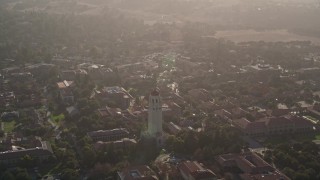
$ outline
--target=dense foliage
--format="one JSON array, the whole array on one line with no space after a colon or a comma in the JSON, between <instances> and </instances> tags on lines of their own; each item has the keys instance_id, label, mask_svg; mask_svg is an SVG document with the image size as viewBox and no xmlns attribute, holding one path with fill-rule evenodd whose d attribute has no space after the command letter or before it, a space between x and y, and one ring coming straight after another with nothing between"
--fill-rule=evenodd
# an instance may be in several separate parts
<instances>
[{"instance_id":1,"label":"dense foliage","mask_svg":"<svg viewBox=\"0 0 320 180\"><path fill-rule=\"evenodd\" d=\"M286 143L277 145L273 150L267 150L264 157L267 161L271 161L289 177L294 180L305 179L320 179L320 162L319 147L315 144L311 142L304 142L300 143L298 142L291 145Z\"/></svg>"}]
</instances>

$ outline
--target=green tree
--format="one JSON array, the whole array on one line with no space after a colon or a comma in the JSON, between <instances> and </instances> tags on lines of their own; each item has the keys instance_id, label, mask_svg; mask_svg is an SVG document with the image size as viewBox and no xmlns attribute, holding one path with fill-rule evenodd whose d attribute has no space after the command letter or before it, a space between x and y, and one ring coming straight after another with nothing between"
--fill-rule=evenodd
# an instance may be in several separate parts
<instances>
[{"instance_id":1,"label":"green tree","mask_svg":"<svg viewBox=\"0 0 320 180\"><path fill-rule=\"evenodd\" d=\"M8 170L4 172L1 177L1 180L15 180L15 178L13 174Z\"/></svg>"},{"instance_id":2,"label":"green tree","mask_svg":"<svg viewBox=\"0 0 320 180\"><path fill-rule=\"evenodd\" d=\"M184 153L185 149L184 148L184 141L179 137L174 136L170 136L167 138L166 145L169 151L173 151L179 153Z\"/></svg>"},{"instance_id":3,"label":"green tree","mask_svg":"<svg viewBox=\"0 0 320 180\"><path fill-rule=\"evenodd\" d=\"M32 167L34 164L34 160L31 156L27 155L25 155L25 156L21 158L21 164L20 162L21 167L28 168Z\"/></svg>"},{"instance_id":4,"label":"green tree","mask_svg":"<svg viewBox=\"0 0 320 180\"><path fill-rule=\"evenodd\" d=\"M89 146L85 146L82 151L83 153L83 163L86 165L84 166L90 167L94 165L96 161L96 152Z\"/></svg>"},{"instance_id":5,"label":"green tree","mask_svg":"<svg viewBox=\"0 0 320 180\"><path fill-rule=\"evenodd\" d=\"M62 173L62 177L61 175L62 180L75 180L79 179L79 174L76 170L70 169L64 169Z\"/></svg>"}]
</instances>

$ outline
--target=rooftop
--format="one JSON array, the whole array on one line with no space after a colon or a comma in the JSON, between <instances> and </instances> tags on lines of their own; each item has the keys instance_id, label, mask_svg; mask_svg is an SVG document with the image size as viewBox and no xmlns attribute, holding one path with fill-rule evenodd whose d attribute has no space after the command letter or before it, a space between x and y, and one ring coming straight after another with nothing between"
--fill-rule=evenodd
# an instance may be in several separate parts
<instances>
[{"instance_id":1,"label":"rooftop","mask_svg":"<svg viewBox=\"0 0 320 180\"><path fill-rule=\"evenodd\" d=\"M120 177L120 180L158 180L158 178L153 170L148 166L144 165L140 165L140 166L129 167L122 170L123 171L118 172L118 176Z\"/></svg>"},{"instance_id":2,"label":"rooftop","mask_svg":"<svg viewBox=\"0 0 320 180\"><path fill-rule=\"evenodd\" d=\"M224 167L236 166L242 170L243 174L239 175L244 179L290 179L269 164L261 158L256 154L252 152L245 152L247 153L237 154L227 154L218 156L217 160L218 160L219 164Z\"/></svg>"},{"instance_id":3,"label":"rooftop","mask_svg":"<svg viewBox=\"0 0 320 180\"><path fill-rule=\"evenodd\" d=\"M52 155L53 153L52 148L51 150L51 145L47 142L46 141L42 141L41 144L42 145L41 147L37 147L26 149L22 148L18 148L14 150L8 151L0 152L0 161L3 160L13 159L17 159L22 157L26 155L30 155L32 157L47 155Z\"/></svg>"},{"instance_id":4,"label":"rooftop","mask_svg":"<svg viewBox=\"0 0 320 180\"><path fill-rule=\"evenodd\" d=\"M152 96L159 96L160 94L159 90L155 89L149 94Z\"/></svg>"},{"instance_id":5,"label":"rooftop","mask_svg":"<svg viewBox=\"0 0 320 180\"><path fill-rule=\"evenodd\" d=\"M103 87L102 90L103 92L111 94L117 93L121 93L124 92L124 89L118 86L115 86L111 87Z\"/></svg>"},{"instance_id":6,"label":"rooftop","mask_svg":"<svg viewBox=\"0 0 320 180\"><path fill-rule=\"evenodd\" d=\"M92 137L93 136L106 136L111 135L124 134L128 134L130 133L126 130L128 129L122 128L116 128L118 129L106 130L100 130L96 131L88 132L88 135Z\"/></svg>"},{"instance_id":7,"label":"rooftop","mask_svg":"<svg viewBox=\"0 0 320 180\"><path fill-rule=\"evenodd\" d=\"M178 167L180 171L184 173L185 174L189 174L195 179L206 179L215 178L216 176L212 171L201 166L198 162L194 161L185 161L181 163L180 163Z\"/></svg>"},{"instance_id":8,"label":"rooftop","mask_svg":"<svg viewBox=\"0 0 320 180\"><path fill-rule=\"evenodd\" d=\"M64 89L72 86L74 82L73 81L69 81L63 80L65 81L59 82L57 84L59 89Z\"/></svg>"}]
</instances>

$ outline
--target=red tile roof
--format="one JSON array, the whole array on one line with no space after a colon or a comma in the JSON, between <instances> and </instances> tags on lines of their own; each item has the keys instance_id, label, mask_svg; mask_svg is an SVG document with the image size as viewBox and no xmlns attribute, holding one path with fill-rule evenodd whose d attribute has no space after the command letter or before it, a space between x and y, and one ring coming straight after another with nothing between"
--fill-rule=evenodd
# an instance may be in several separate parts
<instances>
[{"instance_id":1,"label":"red tile roof","mask_svg":"<svg viewBox=\"0 0 320 180\"><path fill-rule=\"evenodd\" d=\"M292 121L289 119L285 117L271 117L273 118L269 118L265 119L266 124L268 127L272 127L285 126L292 124Z\"/></svg>"},{"instance_id":2,"label":"red tile roof","mask_svg":"<svg viewBox=\"0 0 320 180\"><path fill-rule=\"evenodd\" d=\"M180 171L184 173L185 174L190 175L196 180L214 178L217 176L210 170L206 169L199 164L198 162L194 161L186 161L181 163L180 163L178 167Z\"/></svg>"},{"instance_id":3,"label":"red tile roof","mask_svg":"<svg viewBox=\"0 0 320 180\"><path fill-rule=\"evenodd\" d=\"M296 116L292 116L291 118L290 116L290 120L294 123L296 127L304 127L308 126L313 127L313 124L309 121L304 119L304 118Z\"/></svg>"},{"instance_id":4,"label":"red tile roof","mask_svg":"<svg viewBox=\"0 0 320 180\"><path fill-rule=\"evenodd\" d=\"M257 180L262 179L272 180L283 179L285 180L290 179L281 173L266 162L256 154L252 152L245 152L247 153L237 154L227 154L218 156L217 160L218 160L219 164L224 167L229 167L236 166L242 170L243 174L239 174L241 178L246 180L257 179Z\"/></svg>"}]
</instances>

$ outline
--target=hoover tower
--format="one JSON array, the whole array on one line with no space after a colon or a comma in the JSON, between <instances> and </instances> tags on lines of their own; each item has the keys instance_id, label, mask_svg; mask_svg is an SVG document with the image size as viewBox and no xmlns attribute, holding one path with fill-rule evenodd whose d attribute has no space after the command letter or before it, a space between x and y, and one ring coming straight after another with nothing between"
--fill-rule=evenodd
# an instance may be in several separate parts
<instances>
[{"instance_id":1,"label":"hoover tower","mask_svg":"<svg viewBox=\"0 0 320 180\"><path fill-rule=\"evenodd\" d=\"M149 98L148 115L148 134L152 137L156 138L157 140L157 144L162 144L162 132L163 134L162 127L162 100L159 91L155 89L150 94Z\"/></svg>"}]
</instances>

